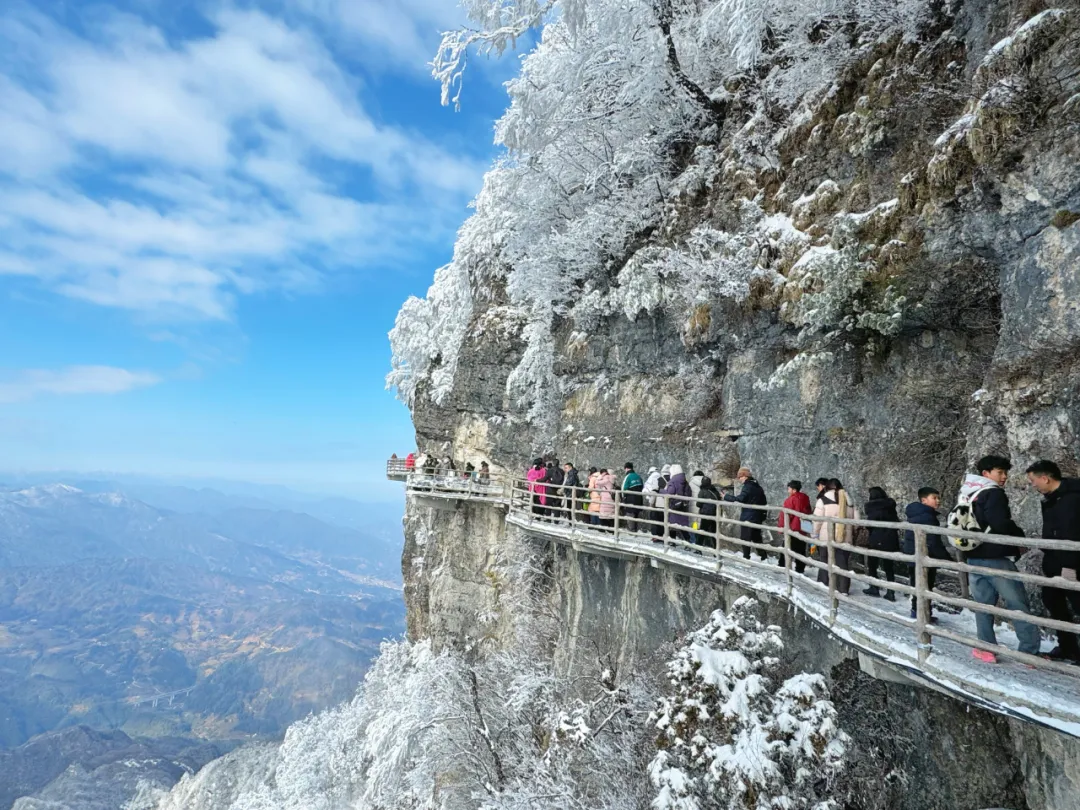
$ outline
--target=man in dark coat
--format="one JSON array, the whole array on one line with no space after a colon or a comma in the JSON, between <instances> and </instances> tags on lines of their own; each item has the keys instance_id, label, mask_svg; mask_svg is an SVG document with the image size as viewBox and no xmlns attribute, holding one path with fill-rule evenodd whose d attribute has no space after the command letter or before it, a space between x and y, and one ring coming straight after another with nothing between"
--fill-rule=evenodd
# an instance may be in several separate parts
<instances>
[{"instance_id":1,"label":"man in dark coat","mask_svg":"<svg viewBox=\"0 0 1080 810\"><path fill-rule=\"evenodd\" d=\"M878 522L899 522L896 502L880 487L870 487L865 508L866 519ZM887 552L898 552L900 546L898 529L874 527L869 529L868 544L869 549ZM883 559L870 555L864 555L868 572L871 577L878 578L878 567L883 567L886 580L890 583L895 582L895 568L894 561L890 559ZM870 585L862 593L875 597L882 595L876 585ZM889 601L895 601L895 593L889 588L884 594L884 598Z\"/></svg>"},{"instance_id":2,"label":"man in dark coat","mask_svg":"<svg viewBox=\"0 0 1080 810\"><path fill-rule=\"evenodd\" d=\"M564 472L558 460L548 461L546 475L542 482L550 485L547 489L547 506L550 516L555 519L563 518L564 514L560 493L564 483Z\"/></svg>"},{"instance_id":3,"label":"man in dark coat","mask_svg":"<svg viewBox=\"0 0 1080 810\"><path fill-rule=\"evenodd\" d=\"M935 488L923 487L918 492L919 500L908 505L905 511L907 523L939 527L940 523L940 494ZM927 551L930 558L946 560L951 559L947 552L941 535L936 533L927 533ZM915 555L915 534L913 530L906 530L903 537L902 550L904 554ZM926 572L928 589L933 590L936 580L938 568L934 567L927 567ZM917 597L911 596L911 618L917 618ZM915 569L912 563L910 576L912 585L914 585ZM937 619L931 615L930 622L937 623Z\"/></svg>"},{"instance_id":4,"label":"man in dark coat","mask_svg":"<svg viewBox=\"0 0 1080 810\"><path fill-rule=\"evenodd\" d=\"M1067 540L1077 543L1077 551L1046 550L1043 557L1043 574L1048 577L1061 577L1076 583L1080 563L1080 479L1071 478L1063 479L1060 468L1052 461L1042 460L1030 466L1026 472L1029 481L1042 495L1043 536L1048 539ZM1044 586L1042 593L1043 601L1052 618L1067 622L1077 622L1080 618L1080 591ZM1058 646L1049 653L1049 657L1080 663L1080 647L1076 634L1057 630Z\"/></svg>"},{"instance_id":5,"label":"man in dark coat","mask_svg":"<svg viewBox=\"0 0 1080 810\"><path fill-rule=\"evenodd\" d=\"M712 483L711 479L707 476L702 476L698 497L698 512L699 518L698 535L698 545L713 548L717 548L716 535L717 523L715 519L718 507L717 502L721 500L721 495Z\"/></svg>"},{"instance_id":6,"label":"man in dark coat","mask_svg":"<svg viewBox=\"0 0 1080 810\"><path fill-rule=\"evenodd\" d=\"M738 502L745 506L740 513L740 521L750 523L763 524L765 519L765 511L753 507L767 504L766 496L763 489L753 476L750 468L742 467L737 474L737 479L742 484L738 494L728 493L724 496L725 501ZM740 536L743 541L760 544L763 542L761 529L747 526L740 526ZM750 546L744 546L742 552L745 559L750 559ZM764 549L758 549L758 554L762 560L766 560L768 555Z\"/></svg>"},{"instance_id":7,"label":"man in dark coat","mask_svg":"<svg viewBox=\"0 0 1080 810\"><path fill-rule=\"evenodd\" d=\"M572 463L567 462L563 467L564 476L563 481L563 491L569 511L569 516L571 520L576 520L580 518L576 511L581 507L582 499L582 493L575 491L581 485L578 472Z\"/></svg>"}]
</instances>

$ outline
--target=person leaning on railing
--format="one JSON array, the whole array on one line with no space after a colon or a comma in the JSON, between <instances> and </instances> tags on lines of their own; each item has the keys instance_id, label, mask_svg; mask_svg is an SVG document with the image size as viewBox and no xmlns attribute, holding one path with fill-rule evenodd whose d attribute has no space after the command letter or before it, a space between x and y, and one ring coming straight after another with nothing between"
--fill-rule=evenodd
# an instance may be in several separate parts
<instances>
[{"instance_id":1,"label":"person leaning on railing","mask_svg":"<svg viewBox=\"0 0 1080 810\"><path fill-rule=\"evenodd\" d=\"M1060 468L1053 461L1043 460L1031 465L1026 471L1028 480L1043 496L1041 504L1043 524L1042 536L1047 539L1068 540L1078 543L1077 551L1045 550L1043 558L1042 569L1045 577L1058 577L1075 582L1080 565L1080 479L1072 478L1063 479ZM1042 599L1051 617L1059 621L1074 622L1080 619L1080 591L1044 586L1042 593ZM1059 630L1057 647L1048 654L1049 658L1080 663L1080 647L1076 634Z\"/></svg>"},{"instance_id":2,"label":"person leaning on railing","mask_svg":"<svg viewBox=\"0 0 1080 810\"><path fill-rule=\"evenodd\" d=\"M1012 518L1007 495L1003 489L1012 463L1004 457L989 454L976 463L977 474L967 474L958 497L958 505L968 505L977 524L985 532L999 535L1023 537L1024 533ZM1023 551L1015 546L985 542L970 550L966 561L969 565L989 570L985 574L972 572L969 576L971 596L977 603L994 606L1000 596L1007 609L1031 614L1025 585L1018 580L992 575L991 570L1014 572L1018 570L1012 559L1020 556ZM1020 652L1037 655L1040 649L1041 637L1037 625L1017 620L1014 624ZM975 613L978 640L997 645L993 615L980 611ZM996 663L996 656L988 651L974 648L972 656L986 663Z\"/></svg>"}]
</instances>

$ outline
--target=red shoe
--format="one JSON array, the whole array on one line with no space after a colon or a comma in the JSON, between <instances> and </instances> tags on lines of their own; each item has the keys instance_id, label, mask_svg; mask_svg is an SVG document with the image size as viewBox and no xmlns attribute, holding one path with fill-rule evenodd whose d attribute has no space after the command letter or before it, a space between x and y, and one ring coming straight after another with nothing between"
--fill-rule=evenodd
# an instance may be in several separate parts
<instances>
[{"instance_id":1,"label":"red shoe","mask_svg":"<svg viewBox=\"0 0 1080 810\"><path fill-rule=\"evenodd\" d=\"M979 649L972 649L972 656L984 663L993 664L997 663L996 655L991 652Z\"/></svg>"}]
</instances>

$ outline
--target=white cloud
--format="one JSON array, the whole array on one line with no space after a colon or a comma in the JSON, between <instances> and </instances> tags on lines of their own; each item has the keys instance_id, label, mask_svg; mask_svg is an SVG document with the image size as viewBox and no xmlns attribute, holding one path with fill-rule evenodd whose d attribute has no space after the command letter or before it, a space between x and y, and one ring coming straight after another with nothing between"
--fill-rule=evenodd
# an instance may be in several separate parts
<instances>
[{"instance_id":1,"label":"white cloud","mask_svg":"<svg viewBox=\"0 0 1080 810\"><path fill-rule=\"evenodd\" d=\"M41 395L116 394L154 385L160 382L159 376L145 372L136 372L109 366L72 366L59 370L22 370L7 380L0 379L0 403L12 403L30 400Z\"/></svg>"},{"instance_id":2,"label":"white cloud","mask_svg":"<svg viewBox=\"0 0 1080 810\"><path fill-rule=\"evenodd\" d=\"M117 13L91 27L92 35L78 35L38 12L16 5L0 13L0 127L6 146L0 153L0 273L31 275L60 294L162 318L228 319L237 296L274 288L302 289L317 286L320 274L383 264L449 235L479 184L484 163L451 153L415 133L376 121L362 105L356 78L343 70L327 45L307 29L257 11L219 10L207 19L212 32L186 38L168 37L143 21ZM428 14L435 5L412 0L394 12Z\"/></svg>"},{"instance_id":3,"label":"white cloud","mask_svg":"<svg viewBox=\"0 0 1080 810\"><path fill-rule=\"evenodd\" d=\"M318 18L351 41L375 52L385 64L407 68L418 73L430 74L429 63L433 57L443 31L454 29L466 21L464 13L459 3L452 0L286 0L290 6Z\"/></svg>"}]
</instances>

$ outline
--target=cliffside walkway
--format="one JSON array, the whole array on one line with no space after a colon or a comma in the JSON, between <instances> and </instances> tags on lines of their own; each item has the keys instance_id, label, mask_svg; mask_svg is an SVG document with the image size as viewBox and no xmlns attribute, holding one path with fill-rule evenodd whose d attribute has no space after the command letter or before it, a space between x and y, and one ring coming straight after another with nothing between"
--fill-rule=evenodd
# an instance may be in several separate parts
<instances>
[{"instance_id":1,"label":"cliffside walkway","mask_svg":"<svg viewBox=\"0 0 1080 810\"><path fill-rule=\"evenodd\" d=\"M537 486L521 479L494 476L483 484L460 477L410 472L404 478L409 493L422 497L481 502L507 508L507 523L587 553L632 560L647 560L651 566L676 568L690 576L725 580L757 593L759 598L784 600L858 653L862 668L876 677L926 686L996 712L1040 723L1080 738L1080 667L1015 651L1018 642L1011 628L1000 622L997 629L998 645L983 644L975 635L975 612L990 613L1002 619L1021 620L1050 629L1080 632L1080 626L976 603L965 595L929 590L927 572L934 567L963 579L976 568L961 562L931 558L927 552L926 526L834 518L816 518L821 533L815 540L775 526L775 516L788 512L780 507L764 506L772 525L746 523L728 515L742 505L717 502L717 515L698 527L679 525L684 517L690 525L702 519L693 512L703 500L689 504L689 511L678 511L664 497L652 510L623 502L617 490L603 514L588 512L589 492L584 488L542 504ZM915 555L870 550L835 541L853 527L884 527L915 532ZM913 568L913 576L892 583L841 566L845 551L855 558L871 556L895 561L902 578L905 567ZM1031 574L995 572L1013 580L1070 590L1080 590L1078 583ZM1023 547L1072 549L1068 542L1029 538L997 538ZM741 527L762 528L776 543L748 543L736 536ZM862 594L864 583L897 592L896 603ZM974 647L996 653L999 664L987 664L972 658ZM774 555L766 562L742 557L743 548ZM818 545L814 557L799 553L799 541ZM995 536L949 531L953 535L995 540ZM916 616L910 616L911 596L916 598ZM795 561L805 565L806 574L795 572ZM592 524L593 513L608 525ZM1055 645L1043 639L1043 653ZM844 578L850 578L850 590L845 594Z\"/></svg>"}]
</instances>

